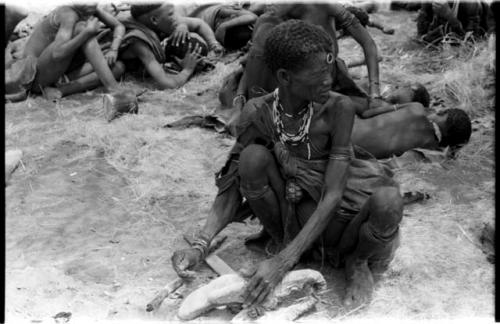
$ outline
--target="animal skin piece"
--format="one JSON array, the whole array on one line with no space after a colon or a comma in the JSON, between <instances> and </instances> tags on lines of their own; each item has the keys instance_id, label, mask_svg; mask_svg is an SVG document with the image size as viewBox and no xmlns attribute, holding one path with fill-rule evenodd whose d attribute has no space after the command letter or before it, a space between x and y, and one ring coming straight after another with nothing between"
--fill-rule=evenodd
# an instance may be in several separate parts
<instances>
[{"instance_id":1,"label":"animal skin piece","mask_svg":"<svg viewBox=\"0 0 500 324\"><path fill-rule=\"evenodd\" d=\"M243 304L242 294L247 283L244 278L236 274L229 274L218 277L207 284L197 289L187 296L179 308L178 315L179 319L184 320L191 320L217 307L232 304ZM300 291L306 291L310 293L323 291L326 287L326 282L323 276L318 271L307 269L302 269L289 272L270 294L262 304L262 306L266 311L276 309L281 301L295 292ZM298 313L302 309L302 313L312 308L316 304L309 300L302 305L290 309L291 314ZM244 321L248 315L241 314L239 318ZM282 315L278 314L280 317L292 315Z\"/></svg>"}]
</instances>

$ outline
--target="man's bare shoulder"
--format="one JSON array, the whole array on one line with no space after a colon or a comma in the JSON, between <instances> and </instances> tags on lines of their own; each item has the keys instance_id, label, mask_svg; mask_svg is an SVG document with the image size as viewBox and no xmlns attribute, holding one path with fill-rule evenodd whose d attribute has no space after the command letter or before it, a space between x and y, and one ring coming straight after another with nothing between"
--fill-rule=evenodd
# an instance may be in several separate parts
<instances>
[{"instance_id":1,"label":"man's bare shoulder","mask_svg":"<svg viewBox=\"0 0 500 324\"><path fill-rule=\"evenodd\" d=\"M332 91L330 91L330 97L327 101L322 108L329 114L350 114L355 115L355 107L352 101L348 96Z\"/></svg>"},{"instance_id":2,"label":"man's bare shoulder","mask_svg":"<svg viewBox=\"0 0 500 324\"><path fill-rule=\"evenodd\" d=\"M78 20L78 14L71 6L65 5L64 6L60 6L54 9L53 13L55 13L60 21L65 20Z\"/></svg>"}]
</instances>

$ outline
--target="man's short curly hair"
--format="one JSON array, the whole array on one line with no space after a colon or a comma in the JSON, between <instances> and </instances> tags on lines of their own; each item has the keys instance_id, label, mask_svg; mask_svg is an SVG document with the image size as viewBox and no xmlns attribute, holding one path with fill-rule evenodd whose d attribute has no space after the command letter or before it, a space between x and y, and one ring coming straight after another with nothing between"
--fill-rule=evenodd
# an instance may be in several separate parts
<instances>
[{"instance_id":1,"label":"man's short curly hair","mask_svg":"<svg viewBox=\"0 0 500 324\"><path fill-rule=\"evenodd\" d=\"M324 52L333 52L332 48L333 44L331 37L320 27L300 20L291 19L284 22L272 28L265 42L264 51L264 57L266 64L273 73L282 68L293 71L301 68L309 58L313 54Z\"/></svg>"},{"instance_id":2,"label":"man's short curly hair","mask_svg":"<svg viewBox=\"0 0 500 324\"><path fill-rule=\"evenodd\" d=\"M422 85L423 84L417 83L411 86L414 92L413 101L421 103L424 107L429 107L430 101L430 95L426 88Z\"/></svg>"},{"instance_id":3,"label":"man's short curly hair","mask_svg":"<svg viewBox=\"0 0 500 324\"><path fill-rule=\"evenodd\" d=\"M446 118L445 129L441 131L443 136L439 145L443 147L448 146L453 147L467 143L469 140L472 132L471 121L469 117L466 112L460 109L451 108L453 109L447 109L437 114L442 115L447 114L447 120Z\"/></svg>"},{"instance_id":4,"label":"man's short curly hair","mask_svg":"<svg viewBox=\"0 0 500 324\"><path fill-rule=\"evenodd\" d=\"M150 2L152 3L136 4L131 5L130 10L131 16L136 19L141 16L147 13L149 13L161 7L162 6L162 2Z\"/></svg>"}]
</instances>

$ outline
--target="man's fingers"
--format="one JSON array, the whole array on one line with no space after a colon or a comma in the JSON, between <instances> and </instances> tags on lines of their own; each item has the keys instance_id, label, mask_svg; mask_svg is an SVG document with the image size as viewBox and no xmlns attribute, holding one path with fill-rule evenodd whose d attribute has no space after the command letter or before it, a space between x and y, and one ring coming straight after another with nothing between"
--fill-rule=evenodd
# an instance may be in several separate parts
<instances>
[{"instance_id":1,"label":"man's fingers","mask_svg":"<svg viewBox=\"0 0 500 324\"><path fill-rule=\"evenodd\" d=\"M254 276L246 286L244 294L243 293L244 305L246 306L250 305L253 300L252 293L254 292L258 285L261 279L262 278L255 278Z\"/></svg>"},{"instance_id":2,"label":"man's fingers","mask_svg":"<svg viewBox=\"0 0 500 324\"><path fill-rule=\"evenodd\" d=\"M255 301L255 304L261 304L265 299L268 295L270 291L270 286L263 281L261 284L262 286L263 284L263 288Z\"/></svg>"},{"instance_id":3,"label":"man's fingers","mask_svg":"<svg viewBox=\"0 0 500 324\"><path fill-rule=\"evenodd\" d=\"M249 297L245 303L248 306L256 304L262 299L261 297L263 293L265 293L267 286L267 284L262 280L260 280L260 281L256 288L250 293Z\"/></svg>"}]
</instances>

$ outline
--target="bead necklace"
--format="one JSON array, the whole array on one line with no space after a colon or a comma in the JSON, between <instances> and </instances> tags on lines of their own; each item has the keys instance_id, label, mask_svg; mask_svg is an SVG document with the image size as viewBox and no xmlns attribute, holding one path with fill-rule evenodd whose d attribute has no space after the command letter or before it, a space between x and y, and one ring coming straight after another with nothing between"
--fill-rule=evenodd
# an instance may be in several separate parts
<instances>
[{"instance_id":1,"label":"bead necklace","mask_svg":"<svg viewBox=\"0 0 500 324\"><path fill-rule=\"evenodd\" d=\"M296 117L297 116L285 113L283 108L279 102L279 90L277 87L274 92L274 99L272 108L273 112L273 121L276 126L277 133L281 143L296 146L304 142L306 143L308 151L308 159L311 159L311 154L309 132L310 125L313 114L313 105L312 101L302 110L297 115L302 118L299 128L296 133L290 133L286 131L282 118L282 114L290 118Z\"/></svg>"}]
</instances>

